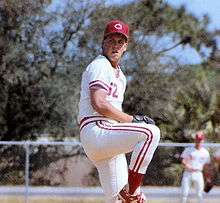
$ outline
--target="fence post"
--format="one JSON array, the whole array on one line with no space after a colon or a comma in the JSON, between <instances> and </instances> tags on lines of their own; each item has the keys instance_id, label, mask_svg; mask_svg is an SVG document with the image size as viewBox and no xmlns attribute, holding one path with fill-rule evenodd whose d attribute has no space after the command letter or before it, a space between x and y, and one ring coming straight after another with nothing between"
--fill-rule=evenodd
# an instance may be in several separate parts
<instances>
[{"instance_id":1,"label":"fence post","mask_svg":"<svg viewBox=\"0 0 220 203\"><path fill-rule=\"evenodd\" d=\"M29 191L29 171L30 159L29 161L30 155L30 148L29 150L30 144L28 140L26 143L25 141L25 150L26 154L25 159L25 203L28 203Z\"/></svg>"}]
</instances>

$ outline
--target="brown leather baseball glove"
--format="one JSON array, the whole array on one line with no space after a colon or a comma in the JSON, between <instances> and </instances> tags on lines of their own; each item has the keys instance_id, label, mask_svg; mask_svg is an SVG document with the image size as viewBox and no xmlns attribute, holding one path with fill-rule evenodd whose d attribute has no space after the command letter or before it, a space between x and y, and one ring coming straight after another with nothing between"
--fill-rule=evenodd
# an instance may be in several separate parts
<instances>
[{"instance_id":1,"label":"brown leather baseball glove","mask_svg":"<svg viewBox=\"0 0 220 203\"><path fill-rule=\"evenodd\" d=\"M204 192L209 193L211 189L212 189L214 185L213 181L209 180L211 181L207 181L205 184L204 188Z\"/></svg>"},{"instance_id":2,"label":"brown leather baseball glove","mask_svg":"<svg viewBox=\"0 0 220 203\"><path fill-rule=\"evenodd\" d=\"M214 165L211 161L211 163L205 166L203 171L204 181L205 181L204 188L204 192L209 193L210 191L213 187L215 183L214 182L215 178L214 177L215 170L214 169Z\"/></svg>"}]
</instances>

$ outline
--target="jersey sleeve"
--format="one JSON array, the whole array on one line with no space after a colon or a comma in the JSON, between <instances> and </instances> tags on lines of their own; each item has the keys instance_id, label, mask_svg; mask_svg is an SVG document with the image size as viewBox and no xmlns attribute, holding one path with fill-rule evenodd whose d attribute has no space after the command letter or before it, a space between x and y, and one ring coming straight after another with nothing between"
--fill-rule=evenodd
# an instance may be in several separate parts
<instances>
[{"instance_id":1,"label":"jersey sleeve","mask_svg":"<svg viewBox=\"0 0 220 203\"><path fill-rule=\"evenodd\" d=\"M182 153L181 155L181 159L182 157L183 159L189 157L190 154L189 153L190 149L189 148L185 148Z\"/></svg>"},{"instance_id":2,"label":"jersey sleeve","mask_svg":"<svg viewBox=\"0 0 220 203\"><path fill-rule=\"evenodd\" d=\"M110 81L109 77L108 70L104 63L92 63L88 69L88 79L89 89L101 89L105 91L107 93L109 93L110 86L109 85Z\"/></svg>"}]
</instances>

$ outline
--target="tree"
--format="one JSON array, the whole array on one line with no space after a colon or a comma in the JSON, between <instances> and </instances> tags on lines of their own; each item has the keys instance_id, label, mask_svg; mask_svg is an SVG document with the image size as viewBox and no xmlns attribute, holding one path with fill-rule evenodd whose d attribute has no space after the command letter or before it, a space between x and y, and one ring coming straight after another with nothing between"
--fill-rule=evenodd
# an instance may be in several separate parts
<instances>
[{"instance_id":1,"label":"tree","mask_svg":"<svg viewBox=\"0 0 220 203\"><path fill-rule=\"evenodd\" d=\"M3 13L2 23L4 24L1 31L1 36L5 42L2 49L3 51L1 62L1 89L3 98L1 108L1 119L2 127L1 132L2 140L21 139L36 139L36 135L47 133L57 139L62 139L63 136L78 136L77 113L78 109L79 87L82 69L85 65L86 61L82 59L83 52L79 52L78 43L79 38L86 28L86 23L96 4L89 4L85 2L69 0L63 9L54 11L47 6L50 2L35 1L21 2L17 5L14 1L4 2L2 7ZM57 30L54 24L60 24L60 28ZM17 7L21 8L20 11Z\"/></svg>"}]
</instances>

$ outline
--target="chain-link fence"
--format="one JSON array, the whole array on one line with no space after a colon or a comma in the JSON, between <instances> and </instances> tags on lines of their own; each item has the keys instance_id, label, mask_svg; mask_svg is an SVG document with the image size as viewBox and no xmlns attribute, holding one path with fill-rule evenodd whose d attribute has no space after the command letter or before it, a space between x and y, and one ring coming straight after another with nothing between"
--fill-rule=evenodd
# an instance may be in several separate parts
<instances>
[{"instance_id":1,"label":"chain-link fence","mask_svg":"<svg viewBox=\"0 0 220 203\"><path fill-rule=\"evenodd\" d=\"M25 203L31 202L29 197L47 196L76 197L85 195L88 196L103 196L102 191L99 186L98 175L96 170L89 160L87 159L79 142L36 142L27 141L23 142L0 142L0 197L5 196L11 197L15 196L19 196L23 199ZM182 175L182 168L180 162L180 155L184 148L184 147L194 145L191 143L160 143L160 144L148 169L146 177L143 183L146 188L145 188L147 195L165 197L170 194L174 197L178 196L181 177ZM220 147L220 144L205 143L204 145L209 149L211 155L216 149ZM220 199L220 192L215 185L215 189L210 196ZM215 177L216 181L216 185L219 185L219 178L220 174L216 171ZM154 189L149 189L150 186L154 186ZM163 187L163 191L159 189Z\"/></svg>"}]
</instances>

